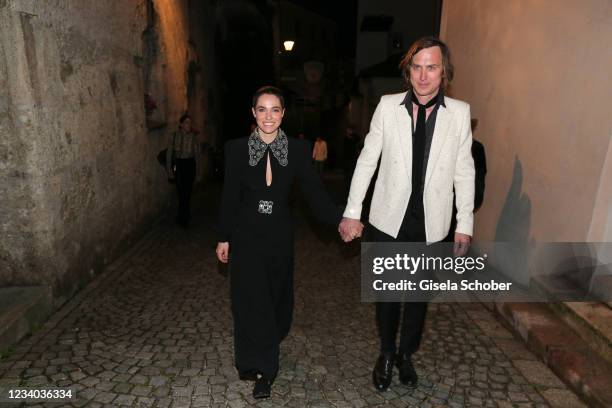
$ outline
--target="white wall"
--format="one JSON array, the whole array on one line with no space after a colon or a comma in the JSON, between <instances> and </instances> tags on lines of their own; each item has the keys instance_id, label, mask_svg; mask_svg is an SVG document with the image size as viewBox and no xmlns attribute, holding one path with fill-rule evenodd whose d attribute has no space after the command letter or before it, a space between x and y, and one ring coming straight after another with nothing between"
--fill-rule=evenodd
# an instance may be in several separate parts
<instances>
[{"instance_id":1,"label":"white wall","mask_svg":"<svg viewBox=\"0 0 612 408\"><path fill-rule=\"evenodd\" d=\"M476 218L476 237L481 240L594 241L610 240L611 194L610 140L612 133L612 118L609 100L612 88L610 69L612 65L612 3L608 0L560 0L553 2L534 0L509 1L455 0L444 3L441 36L451 48L456 69L452 91L455 96L469 102L472 107L472 116L480 120L474 136L485 144L488 165L487 184L484 203Z\"/></svg>"}]
</instances>

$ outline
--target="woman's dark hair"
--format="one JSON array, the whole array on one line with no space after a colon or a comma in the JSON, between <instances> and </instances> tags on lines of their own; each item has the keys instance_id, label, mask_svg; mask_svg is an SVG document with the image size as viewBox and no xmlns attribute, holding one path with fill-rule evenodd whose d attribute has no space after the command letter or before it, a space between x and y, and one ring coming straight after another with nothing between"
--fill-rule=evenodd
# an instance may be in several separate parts
<instances>
[{"instance_id":1,"label":"woman's dark hair","mask_svg":"<svg viewBox=\"0 0 612 408\"><path fill-rule=\"evenodd\" d=\"M450 51L447 45L436 37L424 37L415 41L402 59L399 65L403 75L405 86L409 89L413 89L410 80L410 69L414 56L423 49L439 46L442 56L442 64L443 72L441 88L445 91L453 78L454 68L451 62Z\"/></svg>"},{"instance_id":2,"label":"woman's dark hair","mask_svg":"<svg viewBox=\"0 0 612 408\"><path fill-rule=\"evenodd\" d=\"M255 108L257 104L259 97L265 94L269 94L278 97L282 108L284 109L285 105L283 93L279 88L272 86L264 86L255 91L252 100L252 107Z\"/></svg>"},{"instance_id":3,"label":"woman's dark hair","mask_svg":"<svg viewBox=\"0 0 612 408\"><path fill-rule=\"evenodd\" d=\"M191 119L190 115L186 113L182 115L179 120L179 124L181 124L187 119Z\"/></svg>"}]
</instances>

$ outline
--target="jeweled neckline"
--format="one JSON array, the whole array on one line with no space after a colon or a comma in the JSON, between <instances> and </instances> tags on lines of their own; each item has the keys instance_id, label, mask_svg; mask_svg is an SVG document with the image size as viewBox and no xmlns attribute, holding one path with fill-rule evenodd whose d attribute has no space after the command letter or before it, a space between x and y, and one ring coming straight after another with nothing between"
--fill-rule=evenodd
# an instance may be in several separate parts
<instances>
[{"instance_id":1,"label":"jeweled neckline","mask_svg":"<svg viewBox=\"0 0 612 408\"><path fill-rule=\"evenodd\" d=\"M254 167L264 155L269 146L273 155L277 160L281 166L286 166L288 163L288 141L287 137L283 131L280 128L277 135L273 141L267 144L263 141L256 128L251 134L248 141L249 149L249 164Z\"/></svg>"}]
</instances>

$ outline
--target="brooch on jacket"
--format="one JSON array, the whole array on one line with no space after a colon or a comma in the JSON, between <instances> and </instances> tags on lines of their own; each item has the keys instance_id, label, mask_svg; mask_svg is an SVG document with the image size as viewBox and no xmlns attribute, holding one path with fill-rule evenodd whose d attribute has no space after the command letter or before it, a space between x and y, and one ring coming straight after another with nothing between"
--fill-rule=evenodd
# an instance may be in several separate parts
<instances>
[{"instance_id":1,"label":"brooch on jacket","mask_svg":"<svg viewBox=\"0 0 612 408\"><path fill-rule=\"evenodd\" d=\"M264 143L255 129L251 134L248 141L249 151L249 162L250 166L256 166L259 161L264 155L269 146L273 155L277 160L281 166L287 166L288 162L288 141L287 137L283 131L279 129L279 133L272 143L268 144Z\"/></svg>"}]
</instances>

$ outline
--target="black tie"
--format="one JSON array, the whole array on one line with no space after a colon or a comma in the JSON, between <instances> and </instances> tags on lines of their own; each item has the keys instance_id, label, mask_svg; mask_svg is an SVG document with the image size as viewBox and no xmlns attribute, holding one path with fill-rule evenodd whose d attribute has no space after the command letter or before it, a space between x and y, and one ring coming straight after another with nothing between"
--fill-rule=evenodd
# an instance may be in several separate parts
<instances>
[{"instance_id":1,"label":"black tie","mask_svg":"<svg viewBox=\"0 0 612 408\"><path fill-rule=\"evenodd\" d=\"M412 175L411 210L414 217L421 220L424 216L423 201L423 185L422 187L424 161L426 138L426 110L437 103L437 95L424 105L419 102L414 93L412 93L411 98L412 102L418 106L418 111L415 129L413 135L413 148Z\"/></svg>"}]
</instances>

